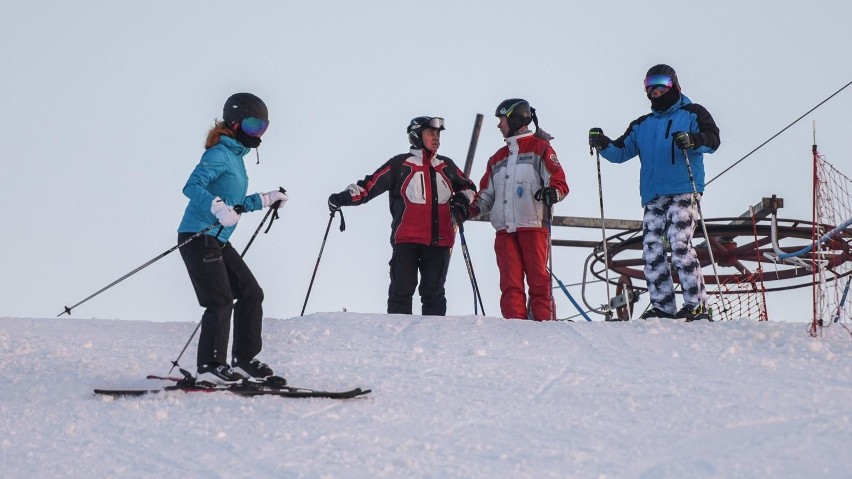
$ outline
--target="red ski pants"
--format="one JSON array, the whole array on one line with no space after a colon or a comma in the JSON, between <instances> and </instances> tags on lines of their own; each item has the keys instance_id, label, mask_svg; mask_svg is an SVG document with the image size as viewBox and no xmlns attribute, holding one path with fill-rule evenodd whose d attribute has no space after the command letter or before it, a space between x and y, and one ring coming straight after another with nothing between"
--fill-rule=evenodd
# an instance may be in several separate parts
<instances>
[{"instance_id":1,"label":"red ski pants","mask_svg":"<svg viewBox=\"0 0 852 479\"><path fill-rule=\"evenodd\" d=\"M544 320L555 319L555 306L552 301L551 279L547 270L548 254L548 233L542 230L523 230L512 233L498 231L495 238L495 250L498 268L500 273L501 311L504 318ZM529 288L529 306L525 292L525 278Z\"/></svg>"}]
</instances>

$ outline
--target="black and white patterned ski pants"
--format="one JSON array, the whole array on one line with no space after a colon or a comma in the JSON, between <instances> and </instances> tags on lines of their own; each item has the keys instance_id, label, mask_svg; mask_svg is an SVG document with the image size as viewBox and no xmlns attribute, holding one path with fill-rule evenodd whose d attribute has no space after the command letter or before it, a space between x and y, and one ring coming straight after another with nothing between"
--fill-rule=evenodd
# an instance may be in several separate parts
<instances>
[{"instance_id":1,"label":"black and white patterned ski pants","mask_svg":"<svg viewBox=\"0 0 852 479\"><path fill-rule=\"evenodd\" d=\"M693 307L706 304L706 293L699 262L691 242L697 218L697 204L693 203L691 193L660 196L645 205L643 223L643 252L644 270L652 306L673 314L677 310L671 270L667 258L664 240L667 239L671 249L672 264L677 270L684 297L684 304Z\"/></svg>"}]
</instances>

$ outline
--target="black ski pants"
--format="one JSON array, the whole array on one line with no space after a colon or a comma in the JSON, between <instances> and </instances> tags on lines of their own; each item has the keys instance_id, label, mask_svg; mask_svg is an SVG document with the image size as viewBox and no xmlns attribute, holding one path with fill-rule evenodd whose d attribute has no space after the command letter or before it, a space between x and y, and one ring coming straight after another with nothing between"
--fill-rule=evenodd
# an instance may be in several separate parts
<instances>
[{"instance_id":1,"label":"black ski pants","mask_svg":"<svg viewBox=\"0 0 852 479\"><path fill-rule=\"evenodd\" d=\"M387 312L393 314L412 314L412 305L413 295L418 284L418 270L420 274L419 294L421 298L423 315L435 315L442 316L446 314L445 284L450 258L450 248L409 243L393 244L393 253L390 262L390 283L388 295L388 307Z\"/></svg>"},{"instance_id":2,"label":"black ski pants","mask_svg":"<svg viewBox=\"0 0 852 479\"><path fill-rule=\"evenodd\" d=\"M230 243L223 244L212 236L203 235L183 246L180 250L200 305L205 308L203 315L197 353L197 364L226 364L232 312L234 319L234 334L232 346L232 357L253 359L262 349L262 310L263 292L249 268ZM193 233L179 233L177 241L182 242L191 237Z\"/></svg>"}]
</instances>

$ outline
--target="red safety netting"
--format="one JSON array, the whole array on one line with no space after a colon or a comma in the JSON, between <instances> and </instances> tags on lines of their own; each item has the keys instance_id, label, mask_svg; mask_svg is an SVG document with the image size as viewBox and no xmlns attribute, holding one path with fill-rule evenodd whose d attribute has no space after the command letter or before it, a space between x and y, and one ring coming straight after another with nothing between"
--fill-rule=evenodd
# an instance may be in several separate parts
<instances>
[{"instance_id":1,"label":"red safety netting","mask_svg":"<svg viewBox=\"0 0 852 479\"><path fill-rule=\"evenodd\" d=\"M850 252L852 236L852 228L848 227L836 231L826 239L825 235L849 222L852 217L852 180L839 171L820 154L814 145L813 152L813 216L814 228L812 232L813 249L810 254L810 259L815 265L813 283L813 320L810 330L811 335L817 335L822 328L839 323L849 331L852 312L852 298L849 292L852 275L852 256Z\"/></svg>"}]
</instances>

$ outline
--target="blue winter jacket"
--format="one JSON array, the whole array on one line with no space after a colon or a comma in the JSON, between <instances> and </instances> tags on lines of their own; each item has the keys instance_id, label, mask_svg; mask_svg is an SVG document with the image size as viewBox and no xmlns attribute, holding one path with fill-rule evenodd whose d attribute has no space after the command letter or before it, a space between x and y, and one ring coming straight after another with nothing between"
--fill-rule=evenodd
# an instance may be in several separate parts
<instances>
[{"instance_id":1,"label":"blue winter jacket","mask_svg":"<svg viewBox=\"0 0 852 479\"><path fill-rule=\"evenodd\" d=\"M243 158L250 150L235 139L222 135L218 143L204 152L199 163L192 172L183 189L183 194L190 199L178 229L178 233L197 233L218 220L211 212L211 206L214 198L218 196L229 206L243 205L246 211L262 210L262 200L260 194L246 195L248 184L248 178ZM215 237L225 243L236 228L235 225L230 227L215 227L205 234Z\"/></svg>"},{"instance_id":2,"label":"blue winter jacket","mask_svg":"<svg viewBox=\"0 0 852 479\"><path fill-rule=\"evenodd\" d=\"M697 146L688 151L689 159L697 192L703 192L705 176L703 161L703 153L713 153L720 145L719 130L709 112L701 105L692 103L686 95L681 94L680 99L670 108L661 112L655 110L631 122L624 134L600 151L601 156L613 163L623 163L638 155L641 161L640 176L640 193L643 206L659 196L686 193L691 193L693 189L682 151L677 148L672 137L676 131L692 132Z\"/></svg>"}]
</instances>

